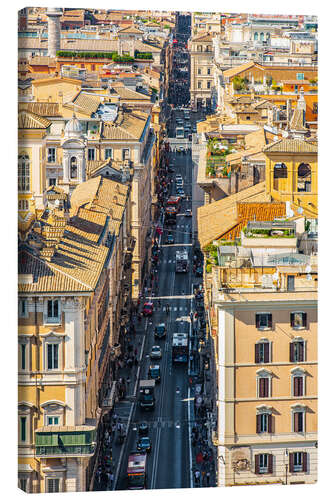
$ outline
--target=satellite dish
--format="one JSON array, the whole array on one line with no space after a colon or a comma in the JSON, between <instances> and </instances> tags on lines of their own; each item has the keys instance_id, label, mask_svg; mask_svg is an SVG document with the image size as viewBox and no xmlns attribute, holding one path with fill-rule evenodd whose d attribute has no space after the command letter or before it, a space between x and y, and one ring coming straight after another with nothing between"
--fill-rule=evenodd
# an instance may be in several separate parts
<instances>
[{"instance_id":1,"label":"satellite dish","mask_svg":"<svg viewBox=\"0 0 333 500\"><path fill-rule=\"evenodd\" d=\"M55 206L57 206L58 207L60 203L58 199L56 199L55 202Z\"/></svg>"},{"instance_id":2,"label":"satellite dish","mask_svg":"<svg viewBox=\"0 0 333 500\"><path fill-rule=\"evenodd\" d=\"M302 207L298 207L297 212L300 214L304 213L303 212L303 208Z\"/></svg>"},{"instance_id":3,"label":"satellite dish","mask_svg":"<svg viewBox=\"0 0 333 500\"><path fill-rule=\"evenodd\" d=\"M312 280L312 278L311 274L307 274L306 278L308 281Z\"/></svg>"},{"instance_id":4,"label":"satellite dish","mask_svg":"<svg viewBox=\"0 0 333 500\"><path fill-rule=\"evenodd\" d=\"M307 265L305 269L306 274L307 273L311 273L312 269L311 265Z\"/></svg>"}]
</instances>

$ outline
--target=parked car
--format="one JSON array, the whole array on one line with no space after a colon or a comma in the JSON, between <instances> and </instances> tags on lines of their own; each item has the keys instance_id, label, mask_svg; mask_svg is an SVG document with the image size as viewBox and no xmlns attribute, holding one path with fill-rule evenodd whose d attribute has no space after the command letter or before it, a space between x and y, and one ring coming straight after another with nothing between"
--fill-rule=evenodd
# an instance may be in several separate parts
<instances>
[{"instance_id":1,"label":"parked car","mask_svg":"<svg viewBox=\"0 0 333 500\"><path fill-rule=\"evenodd\" d=\"M152 347L150 354L150 358L153 359L160 359L162 358L162 354L161 347L157 345L156 345Z\"/></svg>"},{"instance_id":2,"label":"parked car","mask_svg":"<svg viewBox=\"0 0 333 500\"><path fill-rule=\"evenodd\" d=\"M164 338L166 335L166 327L165 323L159 323L155 328L155 332L154 334L155 338L159 338L157 339Z\"/></svg>"},{"instance_id":3,"label":"parked car","mask_svg":"<svg viewBox=\"0 0 333 500\"><path fill-rule=\"evenodd\" d=\"M151 379L155 380L158 384L159 383L161 379L160 366L158 365L150 365L148 372L148 378Z\"/></svg>"},{"instance_id":4,"label":"parked car","mask_svg":"<svg viewBox=\"0 0 333 500\"><path fill-rule=\"evenodd\" d=\"M186 209L185 212L185 216L190 217L192 216L192 212L191 209Z\"/></svg>"},{"instance_id":5,"label":"parked car","mask_svg":"<svg viewBox=\"0 0 333 500\"><path fill-rule=\"evenodd\" d=\"M142 311L144 316L146 317L148 316L152 316L154 308L153 303L151 302L146 302L143 307L143 311Z\"/></svg>"},{"instance_id":6,"label":"parked car","mask_svg":"<svg viewBox=\"0 0 333 500\"><path fill-rule=\"evenodd\" d=\"M151 450L151 441L149 437L148 436L144 436L140 438L139 439L137 443L137 450L149 453Z\"/></svg>"}]
</instances>

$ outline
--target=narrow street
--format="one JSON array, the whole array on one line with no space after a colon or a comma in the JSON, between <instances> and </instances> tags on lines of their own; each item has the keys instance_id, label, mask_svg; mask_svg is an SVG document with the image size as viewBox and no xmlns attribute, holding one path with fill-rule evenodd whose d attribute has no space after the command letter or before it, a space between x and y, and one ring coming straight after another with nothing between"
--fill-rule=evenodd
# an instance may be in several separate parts
<instances>
[{"instance_id":1,"label":"narrow street","mask_svg":"<svg viewBox=\"0 0 333 500\"><path fill-rule=\"evenodd\" d=\"M112 470L114 479L111 485L101 478L96 480L95 490L109 489L124 490L129 488L127 473L129 455L137 450L140 423L147 422L151 448L147 455L145 487L151 489L186 488L215 485L215 465L206 420L209 403L204 386L204 348L207 343L204 307L201 291L202 277L194 270L202 264L202 256L195 244L192 221L193 169L191 142L191 134L196 132L196 122L204 117L204 113L188 111L187 118L180 106L187 106L189 101L189 76L177 83L181 68L188 62L186 22L177 27L179 41L174 51L171 97L173 109L170 111L165 142L176 137L177 122L187 129L181 148L172 145L166 153L165 173L161 175L167 183L162 199L160 217L155 227L155 242L158 258L147 278L138 310L139 317L145 302L152 302L154 310L151 316L142 319L137 317L133 320L135 335L131 336L131 349L138 361L137 366L122 368L117 375L126 381L126 397L121 399L115 404L112 415L115 422L126 430L126 439L120 443L118 430L114 433L112 442L106 449L106 454L112 457ZM160 382L155 384L155 408L150 412L139 407L139 380L148 380L149 365L158 365L160 370ZM174 333L185 333L188 337L188 358L186 362L172 363L172 338ZM169 225L165 218L165 210L170 196L178 196L176 179L181 175L183 192L175 225ZM188 251L188 272L176 273L176 252L181 250ZM166 336L162 339L155 339L154 332L156 326L163 322L166 327ZM157 345L161 348L161 360L152 360L150 356L152 347ZM173 242L167 241L173 235Z\"/></svg>"}]
</instances>

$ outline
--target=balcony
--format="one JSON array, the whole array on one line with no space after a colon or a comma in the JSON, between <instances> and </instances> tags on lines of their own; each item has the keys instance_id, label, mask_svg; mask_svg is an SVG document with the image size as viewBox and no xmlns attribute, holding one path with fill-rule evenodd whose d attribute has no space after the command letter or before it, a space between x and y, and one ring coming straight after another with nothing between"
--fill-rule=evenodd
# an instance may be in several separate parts
<instances>
[{"instance_id":1,"label":"balcony","mask_svg":"<svg viewBox=\"0 0 333 500\"><path fill-rule=\"evenodd\" d=\"M96 441L96 428L91 426L86 426L48 426L40 428L36 430L36 456L48 458L62 456L84 456L88 457L93 455L95 451Z\"/></svg>"}]
</instances>

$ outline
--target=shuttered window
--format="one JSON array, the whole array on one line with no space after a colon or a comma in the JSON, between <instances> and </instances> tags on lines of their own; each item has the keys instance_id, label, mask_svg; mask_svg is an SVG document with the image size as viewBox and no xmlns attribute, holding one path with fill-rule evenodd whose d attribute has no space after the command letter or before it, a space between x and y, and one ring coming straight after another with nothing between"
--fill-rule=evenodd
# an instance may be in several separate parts
<instances>
[{"instance_id":1,"label":"shuttered window","mask_svg":"<svg viewBox=\"0 0 333 500\"><path fill-rule=\"evenodd\" d=\"M303 472L307 472L308 466L307 468L308 454L305 452L294 452L289 454L289 471L290 473Z\"/></svg>"},{"instance_id":2,"label":"shuttered window","mask_svg":"<svg viewBox=\"0 0 333 500\"><path fill-rule=\"evenodd\" d=\"M272 327L272 314L270 313L257 313L256 316L256 328L259 329L271 329Z\"/></svg>"},{"instance_id":3,"label":"shuttered window","mask_svg":"<svg viewBox=\"0 0 333 500\"><path fill-rule=\"evenodd\" d=\"M270 346L269 342L260 342L256 344L255 345L255 363L269 363L270 361Z\"/></svg>"},{"instance_id":4,"label":"shuttered window","mask_svg":"<svg viewBox=\"0 0 333 500\"><path fill-rule=\"evenodd\" d=\"M303 362L305 359L305 345L304 341L296 341L290 343L290 362Z\"/></svg>"},{"instance_id":5,"label":"shuttered window","mask_svg":"<svg viewBox=\"0 0 333 500\"><path fill-rule=\"evenodd\" d=\"M263 474L272 473L273 471L273 455L271 454L257 454L259 455L255 455L255 474Z\"/></svg>"},{"instance_id":6,"label":"shuttered window","mask_svg":"<svg viewBox=\"0 0 333 500\"><path fill-rule=\"evenodd\" d=\"M293 378L293 395L296 397L304 396L304 389L303 376L296 376L294 377Z\"/></svg>"},{"instance_id":7,"label":"shuttered window","mask_svg":"<svg viewBox=\"0 0 333 500\"><path fill-rule=\"evenodd\" d=\"M264 432L272 433L272 415L268 413L260 413L262 414L257 414L256 419L256 432L259 433L266 433Z\"/></svg>"},{"instance_id":8,"label":"shuttered window","mask_svg":"<svg viewBox=\"0 0 333 500\"><path fill-rule=\"evenodd\" d=\"M306 328L307 322L307 313L301 312L292 312L290 316L290 321L291 327L295 329Z\"/></svg>"},{"instance_id":9,"label":"shuttered window","mask_svg":"<svg viewBox=\"0 0 333 500\"><path fill-rule=\"evenodd\" d=\"M300 412L294 412L293 417L294 428L294 432L304 432L304 415L305 415L303 411L298 411Z\"/></svg>"},{"instance_id":10,"label":"shuttered window","mask_svg":"<svg viewBox=\"0 0 333 500\"><path fill-rule=\"evenodd\" d=\"M268 377L260 377L259 380L259 397L269 397L269 382L270 382Z\"/></svg>"}]
</instances>

